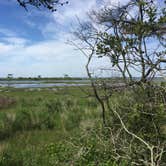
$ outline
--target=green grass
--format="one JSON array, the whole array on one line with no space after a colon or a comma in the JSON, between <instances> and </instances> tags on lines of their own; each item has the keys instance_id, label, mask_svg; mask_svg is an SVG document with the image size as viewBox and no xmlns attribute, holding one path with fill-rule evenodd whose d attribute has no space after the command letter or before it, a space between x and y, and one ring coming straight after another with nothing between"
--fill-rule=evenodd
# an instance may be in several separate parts
<instances>
[{"instance_id":1,"label":"green grass","mask_svg":"<svg viewBox=\"0 0 166 166\"><path fill-rule=\"evenodd\" d=\"M41 165L45 166L50 165L70 165L70 163L74 162L80 165L82 161L80 157L73 158L80 150L81 146L76 148L72 144L72 138L80 138L84 132L85 135L96 124L101 124L99 108L96 102L93 98L87 98L85 94L81 89L74 87L68 88L59 88L56 92L47 89L43 89L40 91L28 91L25 89L11 89L7 92L5 91L1 92L1 96L5 96L16 100L16 103L9 107L0 110L0 154L1 156L0 161L0 165L7 166L34 165ZM89 90L89 88L85 86L85 90Z\"/></svg>"},{"instance_id":2,"label":"green grass","mask_svg":"<svg viewBox=\"0 0 166 166\"><path fill-rule=\"evenodd\" d=\"M92 93L91 89L88 87L61 87L53 90L50 88L42 88L39 92L37 89L32 91L26 89L2 88L1 97L5 97L9 99L13 99L16 103L0 108L0 166L72 166L126 166L131 165L132 160L136 159L139 154L135 153L135 149L140 149L141 156L148 158L148 153L145 148L137 140L133 140L133 147L126 148L132 138L123 131L117 118L109 112L107 112L107 116L108 128L103 127L101 116L101 109L96 100L92 97L88 96L85 92ZM118 111L122 116L125 123L130 130L150 141L154 144L156 138L162 142L166 137L165 122L166 117L165 108L159 98L157 98L159 103L158 105L149 107L148 103L151 104L151 101L145 92L145 90L137 89L136 93L131 90L120 92L115 92L110 98L110 105L112 110L116 106ZM159 127L161 136L156 137L154 128L150 117L141 113L142 107L145 111L154 113L153 120ZM130 155L131 159L120 158L116 161L115 159L114 147L117 146L117 152L120 154L125 156L125 152L130 151L126 155ZM112 132L116 139L112 143ZM122 146L126 138L126 145ZM153 96L154 90L151 91L152 95ZM116 134L120 135L116 138ZM161 162L165 163L165 160Z\"/></svg>"}]
</instances>

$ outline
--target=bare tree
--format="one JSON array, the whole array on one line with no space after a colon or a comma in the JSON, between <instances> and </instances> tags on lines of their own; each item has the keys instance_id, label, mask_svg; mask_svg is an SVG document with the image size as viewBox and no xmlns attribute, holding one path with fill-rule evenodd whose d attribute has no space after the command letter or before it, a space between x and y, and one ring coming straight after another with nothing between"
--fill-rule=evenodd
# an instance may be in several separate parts
<instances>
[{"instance_id":1,"label":"bare tree","mask_svg":"<svg viewBox=\"0 0 166 166\"><path fill-rule=\"evenodd\" d=\"M76 37L77 41L80 40L81 42L81 43L79 44L75 42L71 41L70 40L70 44L74 45L74 46L86 56L87 60L86 66L85 66L87 74L91 82L91 86L92 86L95 98L96 98L100 105L101 106L102 118L104 126L106 126L106 110L102 95L101 97L98 90L97 82L93 76L93 74L90 69L90 64L95 54L98 41L97 32L97 31L90 22L81 23L78 19L79 25L78 30L74 31L74 36ZM84 42L82 43L82 40Z\"/></svg>"}]
</instances>

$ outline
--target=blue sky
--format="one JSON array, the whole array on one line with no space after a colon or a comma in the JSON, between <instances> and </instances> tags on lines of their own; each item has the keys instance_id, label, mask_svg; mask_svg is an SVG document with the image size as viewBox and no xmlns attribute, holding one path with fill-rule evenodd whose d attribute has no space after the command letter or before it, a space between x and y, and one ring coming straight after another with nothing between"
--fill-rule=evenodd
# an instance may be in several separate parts
<instances>
[{"instance_id":1,"label":"blue sky","mask_svg":"<svg viewBox=\"0 0 166 166\"><path fill-rule=\"evenodd\" d=\"M81 3L74 3L77 1L71 0L69 5L59 8L57 12L53 13L46 11L40 11L34 8L29 8L29 12L27 12L16 3L16 0L10 0L6 1L0 1L0 64L0 77L5 77L9 73L13 73L15 77L22 76L35 76L40 75L48 77L56 76L59 77L68 74L72 76L85 76L84 63L87 60L82 56L70 46L65 43L68 38L70 38L70 27L76 16L81 14L85 15L86 10L80 10ZM94 2L90 3L87 1L90 9ZM72 11L76 8L77 10Z\"/></svg>"},{"instance_id":2,"label":"blue sky","mask_svg":"<svg viewBox=\"0 0 166 166\"><path fill-rule=\"evenodd\" d=\"M60 77L66 74L71 76L78 77L86 76L85 65L86 59L80 52L75 50L72 46L66 44L66 41L71 38L71 27L75 26L76 16L84 20L87 18L86 13L93 8L93 9L100 4L101 0L69 0L69 4L63 7L59 7L57 12L52 13L48 11L41 11L31 7L27 13L22 7L20 7L16 2L16 0L1 0L0 3L0 77L5 77L8 73L12 73L15 77L24 76L34 76L41 75L44 77ZM118 1L114 0L113 3Z\"/></svg>"},{"instance_id":3,"label":"blue sky","mask_svg":"<svg viewBox=\"0 0 166 166\"><path fill-rule=\"evenodd\" d=\"M66 40L71 39L71 34L70 32L73 27L75 27L76 20L76 16L83 20L87 19L86 13L90 10L95 8L100 5L101 0L69 0L69 4L63 7L59 7L57 12L41 11L31 7L28 12L21 7L17 4L16 0L0 0L0 77L5 77L8 73L12 73L15 77L24 76L34 76L41 75L44 77L60 77L66 74L76 77L81 77L86 76L85 66L86 62L86 58L78 51L74 50L72 46L66 44ZM116 0L110 0L113 4L119 2ZM124 3L129 0L120 0ZM103 63L106 67L109 64ZM96 62L96 65L102 63Z\"/></svg>"}]
</instances>

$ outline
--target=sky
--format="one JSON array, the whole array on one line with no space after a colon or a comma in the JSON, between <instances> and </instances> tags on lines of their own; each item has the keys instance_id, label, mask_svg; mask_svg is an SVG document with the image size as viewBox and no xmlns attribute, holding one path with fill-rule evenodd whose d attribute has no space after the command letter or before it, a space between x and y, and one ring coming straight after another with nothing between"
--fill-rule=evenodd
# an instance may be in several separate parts
<instances>
[{"instance_id":1,"label":"sky","mask_svg":"<svg viewBox=\"0 0 166 166\"><path fill-rule=\"evenodd\" d=\"M69 4L62 7L58 7L58 10L55 12L50 12L47 10L39 10L33 7L28 7L28 12L23 8L19 6L16 0L0 0L0 77L6 77L9 73L14 75L16 77L34 77L40 75L44 77L62 77L66 74L72 77L85 77L86 75L85 65L87 60L81 53L72 46L66 43L67 40L72 40L72 36L71 31L76 25L77 17L82 20L86 20L87 16L87 12L98 7L103 4L101 0L69 0ZM116 4L119 2L116 0L111 0L112 4ZM129 0L119 0L123 3L125 3ZM106 66L109 64L105 61L102 65ZM102 0L107 1L109 0Z\"/></svg>"},{"instance_id":2,"label":"sky","mask_svg":"<svg viewBox=\"0 0 166 166\"><path fill-rule=\"evenodd\" d=\"M16 0L0 0L0 77L6 77L9 73L14 75L14 77L34 77L40 75L44 77L61 77L67 74L72 77L86 77L85 65L87 60L78 50L76 51L74 47L66 43L66 41L72 39L71 33L71 29L76 26L75 24L78 16L81 20L85 20L87 16L88 11L95 8L101 4L101 0L69 0L69 4L62 7L58 7L58 11L52 13L47 10L39 10L33 7L28 7L28 12L23 8L19 6ZM114 0L113 3L118 2Z\"/></svg>"}]
</instances>

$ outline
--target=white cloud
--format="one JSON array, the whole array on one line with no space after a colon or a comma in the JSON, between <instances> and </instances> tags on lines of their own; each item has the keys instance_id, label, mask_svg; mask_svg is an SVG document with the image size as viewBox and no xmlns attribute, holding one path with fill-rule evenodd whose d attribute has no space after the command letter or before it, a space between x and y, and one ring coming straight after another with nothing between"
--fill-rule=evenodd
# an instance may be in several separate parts
<instances>
[{"instance_id":1,"label":"white cloud","mask_svg":"<svg viewBox=\"0 0 166 166\"><path fill-rule=\"evenodd\" d=\"M27 44L29 40L25 39L26 38L16 37L5 37L0 39L3 40L7 42L8 43L15 45L23 45Z\"/></svg>"},{"instance_id":2,"label":"white cloud","mask_svg":"<svg viewBox=\"0 0 166 166\"><path fill-rule=\"evenodd\" d=\"M76 77L86 76L85 63L86 65L87 60L85 56L81 54L82 53L77 50L76 52L73 47L69 45L67 45L62 41L58 40L47 40L49 41L45 41L30 45L14 45L1 43L0 45L0 49L5 51L0 51L0 66L1 74L2 72L4 77L5 76L9 73L13 73L15 77L16 76L36 76L39 74L46 77L51 76L62 76L65 74L67 74L71 76L78 76ZM102 59L102 64L100 60L96 60L93 62L91 67L96 69L96 68L105 66L109 67L108 59ZM6 54L6 59L5 57Z\"/></svg>"},{"instance_id":3,"label":"white cloud","mask_svg":"<svg viewBox=\"0 0 166 166\"><path fill-rule=\"evenodd\" d=\"M23 47L27 44L28 44L29 40L25 38L21 37L19 37L19 35L11 30L10 29L0 28L0 35L1 33L0 42L0 56L2 56L0 57L7 56L12 52L16 50L18 50Z\"/></svg>"},{"instance_id":4,"label":"white cloud","mask_svg":"<svg viewBox=\"0 0 166 166\"><path fill-rule=\"evenodd\" d=\"M112 5L112 7L116 7L120 5L124 5L130 1L131 0L103 0L103 6L108 6L109 4L110 8Z\"/></svg>"},{"instance_id":5,"label":"white cloud","mask_svg":"<svg viewBox=\"0 0 166 166\"><path fill-rule=\"evenodd\" d=\"M0 33L1 35L11 37L16 36L16 33L8 29L4 28L0 28Z\"/></svg>"},{"instance_id":6,"label":"white cloud","mask_svg":"<svg viewBox=\"0 0 166 166\"><path fill-rule=\"evenodd\" d=\"M69 6L68 4L63 11L59 10L53 14L54 20L56 22L61 23L59 24L64 25L67 21L67 23L72 21L76 16L80 18L85 18L88 11L89 13L89 10L94 9L96 8L97 4L96 0L86 0L82 1L70 0Z\"/></svg>"},{"instance_id":7,"label":"white cloud","mask_svg":"<svg viewBox=\"0 0 166 166\"><path fill-rule=\"evenodd\" d=\"M63 37L63 35L61 36L58 34L62 32L70 33L71 30L73 30L73 27L77 26L78 22L77 18L78 18L82 21L84 21L88 19L88 15L87 15L90 11L99 9L99 8L110 5L115 6L119 5L120 4L125 4L130 1L128 0L83 0L85 1L77 0L70 0L68 5L66 5L61 8L55 12L50 15L45 15L52 20L48 22L45 26L46 27L40 27L40 29L42 33L45 37L50 37L54 38L58 36L59 37Z\"/></svg>"},{"instance_id":8,"label":"white cloud","mask_svg":"<svg viewBox=\"0 0 166 166\"><path fill-rule=\"evenodd\" d=\"M2 72L4 77L8 74L6 73L12 73L16 76L28 76L32 75L36 77L37 73L42 75L45 76L62 76L66 73L73 76L85 76L84 63L85 65L86 59L82 56L81 56L79 52L74 51L72 47L60 41L52 40L48 41L46 41L37 43L32 45L23 45L25 46L7 44L3 43L0 43L0 66L1 74Z\"/></svg>"},{"instance_id":9,"label":"white cloud","mask_svg":"<svg viewBox=\"0 0 166 166\"><path fill-rule=\"evenodd\" d=\"M64 32L69 33L71 29L72 26L76 26L74 25L77 24L77 17L82 20L86 20L87 18L87 14L91 9L95 9L97 7L97 3L96 0L86 0L82 1L74 0L70 0L68 5L63 6L63 7L58 9L56 12L52 13L53 14L49 16L47 15L51 21L48 22L44 28L42 27L40 27L40 29L45 37L50 37L51 35L55 38L58 34L58 38L59 37L63 37L63 34L61 32ZM60 32L62 34L62 36L59 35Z\"/></svg>"},{"instance_id":10,"label":"white cloud","mask_svg":"<svg viewBox=\"0 0 166 166\"><path fill-rule=\"evenodd\" d=\"M9 45L2 43L0 43L0 56L2 57L3 56L8 52L12 51L14 47L12 46L14 45Z\"/></svg>"},{"instance_id":11,"label":"white cloud","mask_svg":"<svg viewBox=\"0 0 166 166\"><path fill-rule=\"evenodd\" d=\"M89 10L97 8L97 4L96 0L83 0L85 1L77 0L70 0L70 4L65 6L61 8L50 16L47 16L49 21L51 18L51 21L47 22L45 26L39 28L42 33L45 37L45 40L41 42L32 43L28 39L24 38L13 32L7 29L0 28L0 34L4 36L0 41L0 68L1 72L5 77L8 73L12 73L16 76L35 76L39 74L43 76L63 76L65 73L71 76L86 76L85 66L86 62L86 58L78 51L75 51L73 47L65 44L66 40L71 37L70 31L71 25L74 21L75 26L76 15L77 16L84 21L87 17L86 13L90 11ZM30 26L35 27L38 25L30 22L26 22ZM96 67L102 63L96 62L97 66L93 65ZM106 64L103 61L102 66Z\"/></svg>"}]
</instances>

